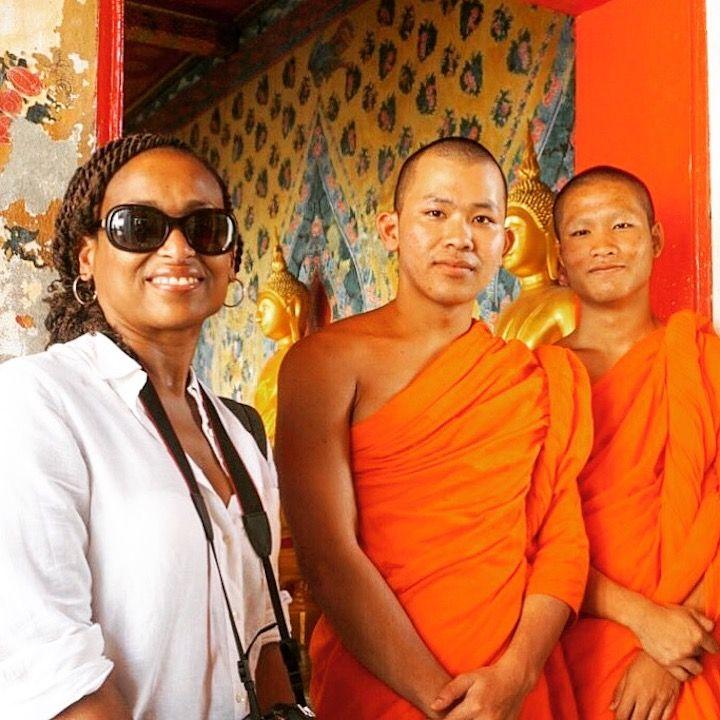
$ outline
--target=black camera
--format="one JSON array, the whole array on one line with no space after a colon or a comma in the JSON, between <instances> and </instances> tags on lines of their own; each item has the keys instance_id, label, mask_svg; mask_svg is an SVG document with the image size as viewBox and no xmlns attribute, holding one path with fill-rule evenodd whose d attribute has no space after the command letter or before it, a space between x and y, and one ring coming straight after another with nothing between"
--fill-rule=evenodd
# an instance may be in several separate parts
<instances>
[{"instance_id":1,"label":"black camera","mask_svg":"<svg viewBox=\"0 0 720 720\"><path fill-rule=\"evenodd\" d=\"M288 704L278 704L273 707L269 713L263 716L262 720L303 720L306 718L315 718L316 716L309 707L297 704L292 705Z\"/></svg>"}]
</instances>

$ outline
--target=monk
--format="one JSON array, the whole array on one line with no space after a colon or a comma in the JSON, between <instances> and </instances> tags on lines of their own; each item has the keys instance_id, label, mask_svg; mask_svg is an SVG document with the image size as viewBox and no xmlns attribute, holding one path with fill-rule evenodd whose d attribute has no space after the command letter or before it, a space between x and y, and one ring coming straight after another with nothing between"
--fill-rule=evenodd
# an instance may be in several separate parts
<instances>
[{"instance_id":1,"label":"monk","mask_svg":"<svg viewBox=\"0 0 720 720\"><path fill-rule=\"evenodd\" d=\"M580 326L560 343L572 349L587 368L591 380L595 435L591 456L578 481L591 551L591 569L582 618L567 634L563 643L582 719L697 720L720 718L720 660L714 631L720 604L720 497L718 493L718 434L720 430L720 341L707 321L690 311L677 312L663 326L651 310L649 285L652 267L663 246L663 230L655 215L650 192L638 178L617 168L599 167L582 172L567 184L556 199L554 214L561 259L570 285L581 301Z\"/></svg>"},{"instance_id":2,"label":"monk","mask_svg":"<svg viewBox=\"0 0 720 720\"><path fill-rule=\"evenodd\" d=\"M497 162L483 146L465 138L447 138L426 146L407 159L399 175L393 211L379 214L378 231L388 250L398 252L399 279L396 299L381 308L331 325L291 348L280 371L277 447L283 505L292 530L302 568L323 614L311 641L312 699L321 720L418 720L426 717L453 720L576 719L574 700L556 640L581 602L587 573L587 545L575 479L592 445L589 391L583 366L563 349L548 346L536 356L521 343L499 340L471 316L476 296L496 273L509 240L505 232L506 184Z\"/></svg>"}]
</instances>

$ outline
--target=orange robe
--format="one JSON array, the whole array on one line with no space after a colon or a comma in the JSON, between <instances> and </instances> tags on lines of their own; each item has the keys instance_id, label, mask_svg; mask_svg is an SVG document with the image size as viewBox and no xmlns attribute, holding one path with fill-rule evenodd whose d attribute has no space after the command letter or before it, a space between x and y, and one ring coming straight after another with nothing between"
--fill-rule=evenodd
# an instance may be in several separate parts
<instances>
[{"instance_id":1,"label":"orange robe","mask_svg":"<svg viewBox=\"0 0 720 720\"><path fill-rule=\"evenodd\" d=\"M542 593L560 598L576 611L581 603L588 569L588 551L575 479L592 447L589 389L584 369L571 354L557 347L543 348L536 357L521 342L494 339L479 321L438 356L404 389L370 417L354 426L351 431L352 463L361 545L399 600L424 642L452 676L496 662L506 647L518 621L526 593ZM321 618L311 640L313 675L311 695L320 720L420 720L425 716L365 669L347 652L325 618ZM563 720L577 717L570 685L558 646L535 690L526 702L523 718Z\"/></svg>"},{"instance_id":2,"label":"orange robe","mask_svg":"<svg viewBox=\"0 0 720 720\"><path fill-rule=\"evenodd\" d=\"M661 603L682 603L705 575L705 614L718 621L720 514L716 460L720 414L720 341L707 322L688 311L674 314L666 325L643 339L593 385L593 411L595 419L595 440L590 460L578 480L594 567L617 583ZM566 635L563 644L576 693L581 719L590 720L615 717L608 709L616 687L639 646L632 632L608 620L584 617ZM702 675L684 684L674 717L689 720L720 718L720 655L706 656Z\"/></svg>"}]
</instances>

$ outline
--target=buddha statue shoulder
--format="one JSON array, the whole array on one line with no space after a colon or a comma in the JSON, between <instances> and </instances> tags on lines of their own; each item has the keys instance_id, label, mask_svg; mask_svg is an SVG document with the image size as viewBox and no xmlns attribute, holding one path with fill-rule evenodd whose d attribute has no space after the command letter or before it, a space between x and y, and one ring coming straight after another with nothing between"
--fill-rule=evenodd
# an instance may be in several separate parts
<instances>
[{"instance_id":1,"label":"buddha statue shoulder","mask_svg":"<svg viewBox=\"0 0 720 720\"><path fill-rule=\"evenodd\" d=\"M276 350L261 370L253 404L262 417L270 443L274 445L277 411L277 385L280 366L288 350L306 333L310 304L310 293L307 287L289 272L280 244L276 242L274 247L270 274L258 293L256 319L264 335L276 343ZM321 612L310 596L306 581L302 578L283 513L281 511L281 547L279 557L279 579L281 588L291 593L294 599L289 611L294 636L301 644L301 669L306 680L309 672L307 661L306 642Z\"/></svg>"},{"instance_id":2,"label":"buddha statue shoulder","mask_svg":"<svg viewBox=\"0 0 720 720\"><path fill-rule=\"evenodd\" d=\"M262 417L270 443L274 441L277 410L277 381L281 363L291 346L304 335L307 325L309 302L309 292L305 285L294 277L288 270L281 247L278 243L274 248L270 275L258 294L256 319L264 335L276 342L276 350L261 370L253 404Z\"/></svg>"},{"instance_id":3,"label":"buddha statue shoulder","mask_svg":"<svg viewBox=\"0 0 720 720\"><path fill-rule=\"evenodd\" d=\"M518 172L518 178L509 191L506 227L511 236L511 245L503 260L503 266L518 279L520 286L519 296L501 311L495 326L495 334L504 339L519 339L532 349L545 344L551 344L571 333L576 327L578 307L576 296L570 289L558 283L558 253L552 217L554 197L552 190L540 180L540 169L529 127L525 154Z\"/></svg>"}]
</instances>

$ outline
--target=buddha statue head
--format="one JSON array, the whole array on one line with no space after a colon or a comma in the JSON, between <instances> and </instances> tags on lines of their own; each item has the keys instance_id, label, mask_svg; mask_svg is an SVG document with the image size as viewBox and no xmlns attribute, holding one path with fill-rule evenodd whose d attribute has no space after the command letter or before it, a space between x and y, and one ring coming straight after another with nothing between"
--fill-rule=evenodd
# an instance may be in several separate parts
<instances>
[{"instance_id":1,"label":"buddha statue head","mask_svg":"<svg viewBox=\"0 0 720 720\"><path fill-rule=\"evenodd\" d=\"M505 225L512 235L512 243L503 260L504 268L521 279L544 273L552 280L557 279L557 269L558 255L553 223L553 211L554 195L552 191L540 178L540 169L532 138L530 125L528 122L527 142L524 156L515 181L509 191L507 214Z\"/></svg>"},{"instance_id":2,"label":"buddha statue head","mask_svg":"<svg viewBox=\"0 0 720 720\"><path fill-rule=\"evenodd\" d=\"M258 294L256 318L264 334L272 340L293 343L301 338L306 328L309 302L309 293L305 285L294 277L287 268L281 246L278 242L274 248L270 275Z\"/></svg>"}]
</instances>

